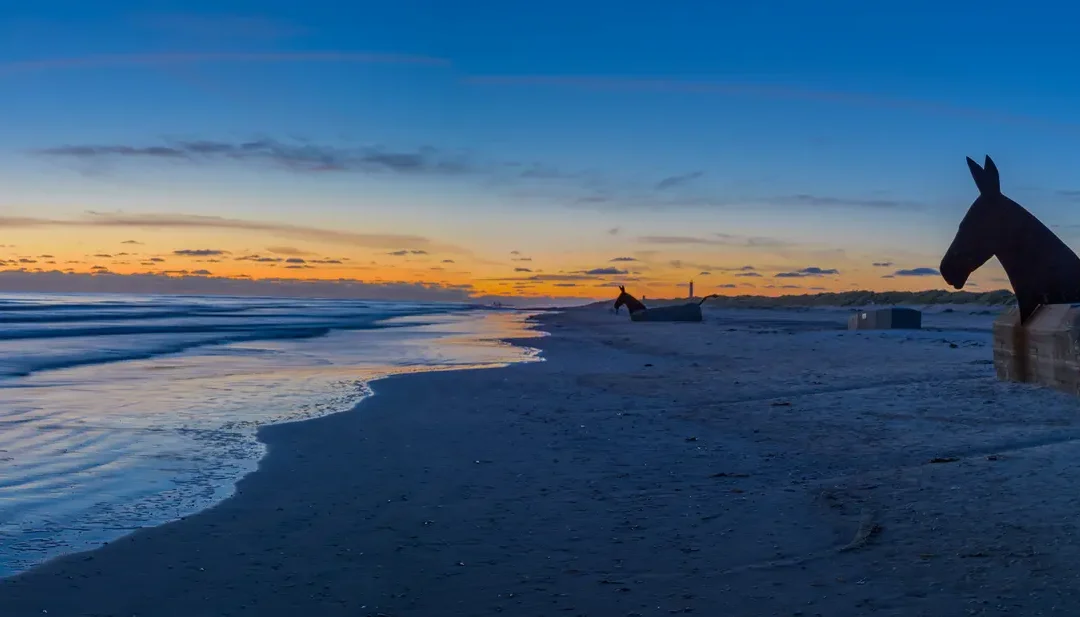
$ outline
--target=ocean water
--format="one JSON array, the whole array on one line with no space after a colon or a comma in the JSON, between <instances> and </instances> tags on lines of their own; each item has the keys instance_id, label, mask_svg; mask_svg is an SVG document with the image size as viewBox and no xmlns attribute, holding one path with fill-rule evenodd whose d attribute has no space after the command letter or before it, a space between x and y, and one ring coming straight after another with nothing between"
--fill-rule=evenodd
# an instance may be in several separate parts
<instances>
[{"instance_id":1,"label":"ocean water","mask_svg":"<svg viewBox=\"0 0 1080 617\"><path fill-rule=\"evenodd\" d=\"M264 450L254 435L262 424L304 419L350 409L371 392L367 384L378 377L408 371L497 366L539 359L534 349L505 344L501 338L535 336L520 313L481 310L452 305L297 299L0 294L0 576L12 575L60 554L94 547L139 528L159 524L200 510L231 495L236 481L256 468Z\"/></svg>"}]
</instances>

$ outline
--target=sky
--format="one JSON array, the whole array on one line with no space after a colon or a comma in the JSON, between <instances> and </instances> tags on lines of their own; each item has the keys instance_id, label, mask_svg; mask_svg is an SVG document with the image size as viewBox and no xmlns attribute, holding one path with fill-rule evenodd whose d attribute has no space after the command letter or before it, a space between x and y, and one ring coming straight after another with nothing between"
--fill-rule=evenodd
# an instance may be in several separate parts
<instances>
[{"instance_id":1,"label":"sky","mask_svg":"<svg viewBox=\"0 0 1080 617\"><path fill-rule=\"evenodd\" d=\"M548 301L614 298L617 284L646 297L682 297L693 279L696 295L814 293L819 291L946 289L936 268L977 191L963 159L991 154L1001 171L1003 191L1053 228L1071 247L1080 242L1080 81L1074 74L1080 8L1066 4L798 2L542 2L406 0L390 3L259 0L160 2L58 0L0 5L0 290L284 293L462 301L517 297ZM1008 287L994 259L970 278L973 291Z\"/></svg>"}]
</instances>

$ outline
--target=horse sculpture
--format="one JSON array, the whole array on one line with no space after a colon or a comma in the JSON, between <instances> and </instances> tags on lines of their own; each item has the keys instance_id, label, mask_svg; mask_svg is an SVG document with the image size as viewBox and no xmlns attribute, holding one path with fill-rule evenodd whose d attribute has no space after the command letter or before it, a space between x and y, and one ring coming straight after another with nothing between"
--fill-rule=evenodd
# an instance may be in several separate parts
<instances>
[{"instance_id":1,"label":"horse sculpture","mask_svg":"<svg viewBox=\"0 0 1080 617\"><path fill-rule=\"evenodd\" d=\"M627 293L624 286L619 285L620 293L614 304L614 308L617 312L621 306L626 305L632 321L699 322L703 320L701 306L704 301L714 296L707 296L699 301L678 305L667 306L648 309L643 303Z\"/></svg>"},{"instance_id":2,"label":"horse sculpture","mask_svg":"<svg viewBox=\"0 0 1080 617\"><path fill-rule=\"evenodd\" d=\"M980 194L971 205L960 223L957 233L941 262L939 270L944 280L957 290L962 289L971 273L995 255L1005 270L1017 300L1021 324L1025 324L1040 305L1080 302L1080 258L1048 228L1026 209L1002 194L998 169L990 157L986 156L983 168L969 157L967 163Z\"/></svg>"}]
</instances>

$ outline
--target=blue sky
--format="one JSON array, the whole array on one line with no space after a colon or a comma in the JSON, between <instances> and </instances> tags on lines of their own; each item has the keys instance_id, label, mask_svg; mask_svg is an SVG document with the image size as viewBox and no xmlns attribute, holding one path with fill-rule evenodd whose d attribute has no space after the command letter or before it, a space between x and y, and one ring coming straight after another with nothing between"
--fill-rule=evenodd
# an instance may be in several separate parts
<instances>
[{"instance_id":1,"label":"blue sky","mask_svg":"<svg viewBox=\"0 0 1080 617\"><path fill-rule=\"evenodd\" d=\"M1070 77L1080 45L1070 29L1080 18L1080 8L1064 4L906 3L903 7L852 2L756 2L745 6L699 2L431 2L386 3L292 2L55 2L0 8L0 76L5 139L0 151L1 206L8 215L71 218L88 210L216 216L388 234L410 234L469 248L475 261L461 277L485 281L512 267L510 251L529 252L551 273L584 271L619 253L640 252L639 284L655 291L694 274L672 264L689 260L720 267L749 261L779 270L815 266L851 273L811 287L875 286L874 260L896 262L898 268L935 267L975 191L963 159L991 154L1001 170L1004 191L1051 225L1075 225L1080 153L1080 81ZM403 173L401 168L320 173L293 165L300 154L376 148L380 152L417 154L446 164ZM146 148L197 142L232 145L261 140L269 146L256 157L148 155ZM778 238L789 245L783 252L759 248L748 238ZM1001 274L991 265L975 284L992 287ZM68 237L41 233L32 240L35 247ZM925 277L911 285L943 288L941 277ZM701 242L720 233L746 242ZM600 278L583 295L616 281ZM525 293L524 282L500 281ZM418 281L415 267L401 280Z\"/></svg>"}]
</instances>

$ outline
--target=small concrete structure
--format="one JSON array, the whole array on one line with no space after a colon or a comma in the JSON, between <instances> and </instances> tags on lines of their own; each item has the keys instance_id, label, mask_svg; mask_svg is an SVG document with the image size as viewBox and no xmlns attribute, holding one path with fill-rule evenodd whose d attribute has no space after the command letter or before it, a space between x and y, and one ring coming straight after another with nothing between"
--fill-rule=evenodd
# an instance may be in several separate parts
<instances>
[{"instance_id":1,"label":"small concrete structure","mask_svg":"<svg viewBox=\"0 0 1080 617\"><path fill-rule=\"evenodd\" d=\"M1014 308L1002 313L993 324L993 355L996 374L999 380L1033 383L1046 386L1075 395L1080 395L1080 304L1055 304L1039 306L1025 325L1021 326L1018 309Z\"/></svg>"},{"instance_id":2,"label":"small concrete structure","mask_svg":"<svg viewBox=\"0 0 1080 617\"><path fill-rule=\"evenodd\" d=\"M921 329L921 311L908 308L882 308L884 309L862 310L852 315L848 321L848 329L853 330L876 329Z\"/></svg>"},{"instance_id":3,"label":"small concrete structure","mask_svg":"<svg viewBox=\"0 0 1080 617\"><path fill-rule=\"evenodd\" d=\"M704 320L700 303L687 303L687 304L656 307L630 313L631 320L636 322L643 321L688 322L700 322Z\"/></svg>"}]
</instances>

